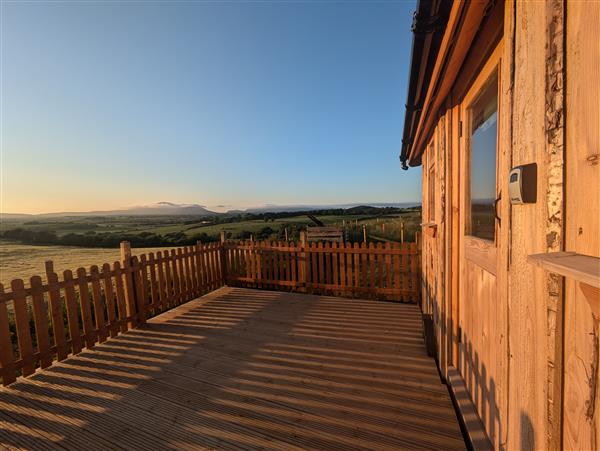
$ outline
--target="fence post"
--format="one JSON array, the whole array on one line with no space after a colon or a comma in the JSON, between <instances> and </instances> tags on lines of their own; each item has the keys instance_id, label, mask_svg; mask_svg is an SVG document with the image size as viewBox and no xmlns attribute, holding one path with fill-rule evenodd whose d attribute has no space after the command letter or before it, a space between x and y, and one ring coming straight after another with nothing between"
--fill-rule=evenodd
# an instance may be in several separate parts
<instances>
[{"instance_id":1,"label":"fence post","mask_svg":"<svg viewBox=\"0 0 600 451\"><path fill-rule=\"evenodd\" d=\"M129 328L133 327L145 322L145 316L141 309L137 308L138 304L137 299L135 275L134 273L135 269L132 265L131 247L129 241L122 241L120 244L120 254L123 267L123 271L125 276L125 287L126 307L127 317L132 319L129 322ZM138 316L138 320L133 320L137 310Z\"/></svg>"},{"instance_id":2,"label":"fence post","mask_svg":"<svg viewBox=\"0 0 600 451\"><path fill-rule=\"evenodd\" d=\"M300 231L300 240L299 244L301 248L299 255L298 262L298 278L299 286L304 292L306 289L306 231Z\"/></svg>"}]
</instances>

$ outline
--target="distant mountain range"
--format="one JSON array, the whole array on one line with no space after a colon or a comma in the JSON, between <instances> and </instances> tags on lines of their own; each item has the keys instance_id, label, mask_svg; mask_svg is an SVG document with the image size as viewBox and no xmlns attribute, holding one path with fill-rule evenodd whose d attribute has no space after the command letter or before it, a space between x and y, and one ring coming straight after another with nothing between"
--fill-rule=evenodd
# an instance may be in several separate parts
<instances>
[{"instance_id":1,"label":"distant mountain range","mask_svg":"<svg viewBox=\"0 0 600 451\"><path fill-rule=\"evenodd\" d=\"M39 218L85 216L185 216L205 216L218 214L207 209L203 206L196 204L178 204L170 202L158 202L158 203L146 206L138 206L122 209L103 211L98 210L85 212L64 212L37 214L22 214L2 213L0 217L8 219L30 218L35 217Z\"/></svg>"},{"instance_id":2,"label":"distant mountain range","mask_svg":"<svg viewBox=\"0 0 600 451\"><path fill-rule=\"evenodd\" d=\"M359 203L316 205L275 205L267 204L261 207L255 207L244 209L234 209L221 213L210 210L206 207L198 204L180 204L169 202L158 202L158 203L146 206L138 206L122 209L103 211L98 210L85 212L66 212L35 214L0 213L0 219L18 219L37 218L103 216L204 216L228 214L251 213L310 211L325 209L345 209L362 206L408 208L421 205L417 202L391 203Z\"/></svg>"},{"instance_id":3,"label":"distant mountain range","mask_svg":"<svg viewBox=\"0 0 600 451\"><path fill-rule=\"evenodd\" d=\"M249 208L245 211L250 213L283 212L306 211L310 211L330 209L346 209L361 206L367 206L383 208L387 207L402 208L408 208L420 205L420 202L405 202L401 203L353 203L341 204L313 205L309 204L297 205L274 205L268 204L262 207L255 207Z\"/></svg>"}]
</instances>

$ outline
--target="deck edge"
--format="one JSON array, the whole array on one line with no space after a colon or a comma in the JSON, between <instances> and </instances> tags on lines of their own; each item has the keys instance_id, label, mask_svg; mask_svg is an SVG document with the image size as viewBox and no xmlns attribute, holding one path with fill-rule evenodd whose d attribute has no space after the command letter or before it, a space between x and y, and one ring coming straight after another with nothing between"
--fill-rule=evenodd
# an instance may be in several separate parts
<instances>
[{"instance_id":1,"label":"deck edge","mask_svg":"<svg viewBox=\"0 0 600 451\"><path fill-rule=\"evenodd\" d=\"M494 449L487 435L483 424L472 401L469 396L465 383L457 369L449 364L447 380L450 395L456 411L457 417L467 445L469 449L476 451L490 451Z\"/></svg>"}]
</instances>

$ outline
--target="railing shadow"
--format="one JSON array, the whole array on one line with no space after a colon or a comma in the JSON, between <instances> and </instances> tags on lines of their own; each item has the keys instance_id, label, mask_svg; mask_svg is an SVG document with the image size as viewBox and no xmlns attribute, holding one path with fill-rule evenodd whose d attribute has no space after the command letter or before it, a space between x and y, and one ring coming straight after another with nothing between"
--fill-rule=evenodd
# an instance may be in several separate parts
<instances>
[{"instance_id":1,"label":"railing shadow","mask_svg":"<svg viewBox=\"0 0 600 451\"><path fill-rule=\"evenodd\" d=\"M434 448L457 449L464 447L445 388L441 384L433 363L425 354L418 308L413 305L342 300L334 298L230 288L225 288L197 301L192 301L149 321L146 328L131 331L0 390L0 444L38 449L67 448L161 448L168 449L198 447L238 449L325 448L349 449Z\"/></svg>"}]
</instances>

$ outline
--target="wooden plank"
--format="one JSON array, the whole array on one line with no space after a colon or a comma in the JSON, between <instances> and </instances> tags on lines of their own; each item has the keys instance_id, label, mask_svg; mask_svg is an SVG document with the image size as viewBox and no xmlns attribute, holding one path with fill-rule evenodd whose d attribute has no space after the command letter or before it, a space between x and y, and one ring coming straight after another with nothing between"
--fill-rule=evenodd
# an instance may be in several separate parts
<instances>
[{"instance_id":1,"label":"wooden plank","mask_svg":"<svg viewBox=\"0 0 600 451\"><path fill-rule=\"evenodd\" d=\"M141 266L137 256L133 256L131 259L135 299L136 303L137 319L138 325L142 325L146 323L146 319L147 311L146 313L147 299L147 275L143 274Z\"/></svg>"},{"instance_id":2,"label":"wooden plank","mask_svg":"<svg viewBox=\"0 0 600 451\"><path fill-rule=\"evenodd\" d=\"M256 280L255 269L254 270L255 265L255 261L253 257L253 252L252 248L247 249L241 249L245 260L245 272L240 275Z\"/></svg>"},{"instance_id":3,"label":"wooden plank","mask_svg":"<svg viewBox=\"0 0 600 451\"><path fill-rule=\"evenodd\" d=\"M369 263L368 286L372 288L375 288L376 275L375 252L374 254L375 246L373 242L370 243L369 244L369 249L374 252L372 252L368 255Z\"/></svg>"},{"instance_id":4,"label":"wooden plank","mask_svg":"<svg viewBox=\"0 0 600 451\"><path fill-rule=\"evenodd\" d=\"M208 266L208 262L207 249L205 244L199 243L199 258L201 269L201 275L203 283L203 292L207 292L210 291L210 283Z\"/></svg>"},{"instance_id":5,"label":"wooden plank","mask_svg":"<svg viewBox=\"0 0 600 451\"><path fill-rule=\"evenodd\" d=\"M584 2L566 2L566 6L559 4L556 8L563 16L563 22L553 14L546 14L554 20L551 30L557 32L556 40L550 43L557 62L567 65L561 79L557 68L562 69L562 65L547 65L552 71L548 78L548 89L556 88L551 82L566 82L564 90L565 99L564 110L559 97L549 97L554 104L547 102L547 111L555 105L551 119L557 122L557 128L548 127L547 142L553 137L558 141L553 148L545 148L546 159L558 160L548 178L555 184L564 182L564 193L558 189L548 191L555 196L542 199L543 208L548 208L548 215L553 221L557 216L565 219L557 225L559 231L547 231L559 235L555 240L560 245L560 227L563 226L564 250L600 259L600 90L597 83L600 78L600 2ZM561 445L565 449L582 450L598 448L600 427L600 398L598 391L600 382L598 378L600 338L600 324L594 316L594 300L599 301L598 293L567 277L564 281L564 351L558 345L555 352L564 354L564 395L558 404L564 406ZM591 284L593 277L588 277L586 283L591 287L598 287L597 282ZM556 49L563 41L565 48L565 54ZM564 136L560 134L561 121L565 123ZM561 198L564 194L564 209L559 210ZM560 326L562 318L557 315L556 323ZM557 29L555 25L558 21L564 28ZM561 381L557 378L558 388ZM564 157L564 166L560 164ZM545 249L555 251L560 249Z\"/></svg>"},{"instance_id":6,"label":"wooden plank","mask_svg":"<svg viewBox=\"0 0 600 451\"><path fill-rule=\"evenodd\" d=\"M165 310L166 306L166 300L167 296L165 292L166 288L164 269L163 265L162 252L159 251L155 254L151 253L154 257L154 261L156 277L156 292L157 296L156 298L159 310L161 312Z\"/></svg>"},{"instance_id":7,"label":"wooden plank","mask_svg":"<svg viewBox=\"0 0 600 451\"><path fill-rule=\"evenodd\" d=\"M292 255L291 251L284 251L285 261L284 259L285 269L285 280L290 281L292 280L291 267ZM282 247L289 243L281 243Z\"/></svg>"},{"instance_id":8,"label":"wooden plank","mask_svg":"<svg viewBox=\"0 0 600 451\"><path fill-rule=\"evenodd\" d=\"M339 268L339 281L341 290L340 291L340 296L347 296L346 289L347 283L346 274L347 276L346 261L346 251L345 253L346 243L340 243L338 248Z\"/></svg>"},{"instance_id":9,"label":"wooden plank","mask_svg":"<svg viewBox=\"0 0 600 451\"><path fill-rule=\"evenodd\" d=\"M223 286L223 282L225 275L225 271L226 267L225 264L224 255L222 252L222 247L220 243L215 243L215 257L217 272L217 277L215 290Z\"/></svg>"},{"instance_id":10,"label":"wooden plank","mask_svg":"<svg viewBox=\"0 0 600 451\"><path fill-rule=\"evenodd\" d=\"M115 276L114 274L116 296L117 302L117 307L120 330L123 333L127 331L129 324L131 324L130 320L127 319L129 311L126 298L124 284L125 284L123 270L119 262L114 262L114 268Z\"/></svg>"},{"instance_id":11,"label":"wooden plank","mask_svg":"<svg viewBox=\"0 0 600 451\"><path fill-rule=\"evenodd\" d=\"M141 293L140 295L144 302L145 312L145 317L153 316L153 299L151 295L152 293L152 283L149 279L149 266L146 254L139 255L138 271L138 275L140 276Z\"/></svg>"},{"instance_id":12,"label":"wooden plank","mask_svg":"<svg viewBox=\"0 0 600 451\"><path fill-rule=\"evenodd\" d=\"M264 272L262 256L261 243L259 242L254 242L254 258L256 275L257 283L256 287L261 288L262 286L262 280L264 277Z\"/></svg>"},{"instance_id":13,"label":"wooden plank","mask_svg":"<svg viewBox=\"0 0 600 451\"><path fill-rule=\"evenodd\" d=\"M72 354L78 354L82 349L80 325L78 315L78 308L75 291L75 285L72 272L71 270L65 270L63 273L63 277L65 284L65 299L67 314L69 332Z\"/></svg>"},{"instance_id":14,"label":"wooden plank","mask_svg":"<svg viewBox=\"0 0 600 451\"><path fill-rule=\"evenodd\" d=\"M87 352L19 384L3 400L2 415L11 415L18 421L29 421L30 428L45 431L51 424L61 446L76 447L97 434L96 446L110 448L118 445L133 448L167 448L175 443L192 443L197 447L233 449L242 442L246 448L309 449L460 449L464 446L446 388L440 384L434 361L424 356L418 307L395 304L289 294L273 297L259 291L226 288L151 319L152 327L133 331L97 346L93 353ZM191 309L199 321L213 322L225 317L247 320L231 334L214 334L206 341L206 330L182 325ZM86 436L76 443L67 437L82 425L86 425ZM326 334L305 336L310 327L328 328ZM262 306L259 310L244 311L245 306ZM240 368L244 368L244 378L238 378ZM269 327L275 319L281 327ZM32 448L45 449L43 442Z\"/></svg>"},{"instance_id":15,"label":"wooden plank","mask_svg":"<svg viewBox=\"0 0 600 451\"><path fill-rule=\"evenodd\" d=\"M600 289L600 258L592 256L584 255L573 252L553 252L551 253L545 253L533 254L528 256L528 261L549 271L560 275L564 277L568 277L578 282L582 282Z\"/></svg>"},{"instance_id":16,"label":"wooden plank","mask_svg":"<svg viewBox=\"0 0 600 451\"><path fill-rule=\"evenodd\" d=\"M49 310L52 326L54 342L57 350L57 360L60 361L64 360L68 355L68 348L65 336L65 327L63 313L63 304L60 293L58 276L53 270L47 273L49 300Z\"/></svg>"},{"instance_id":17,"label":"wooden plank","mask_svg":"<svg viewBox=\"0 0 600 451\"><path fill-rule=\"evenodd\" d=\"M298 283L300 288L304 293L306 290L306 283L309 278L310 265L309 258L309 254L307 254L307 248L306 233L302 230L299 235L300 241L298 244L300 248L299 254L297 255L298 259Z\"/></svg>"},{"instance_id":18,"label":"wooden plank","mask_svg":"<svg viewBox=\"0 0 600 451\"><path fill-rule=\"evenodd\" d=\"M344 292L344 296L352 296L353 277L353 273L352 269L353 265L352 244L350 243L345 243L343 252L342 257L344 259L346 271L346 277L345 286L346 288Z\"/></svg>"},{"instance_id":19,"label":"wooden plank","mask_svg":"<svg viewBox=\"0 0 600 451\"><path fill-rule=\"evenodd\" d=\"M104 305L102 301L102 296L100 284L99 268L95 265L90 268L92 292L93 310L95 322L95 326L97 331L97 338L100 343L106 340L108 336L108 331L105 325Z\"/></svg>"},{"instance_id":20,"label":"wooden plank","mask_svg":"<svg viewBox=\"0 0 600 451\"><path fill-rule=\"evenodd\" d=\"M275 276L274 277L275 271L275 255L276 251L274 249L274 243L265 242L267 245L272 247L266 253L265 257L268 263L266 266L267 268L267 280L277 280ZM270 288L276 288L271 285Z\"/></svg>"},{"instance_id":21,"label":"wooden plank","mask_svg":"<svg viewBox=\"0 0 600 451\"><path fill-rule=\"evenodd\" d=\"M465 258L471 261L478 266L483 268L493 275L496 275L497 267L497 247L491 242L470 236L465 236L463 240L464 244L464 252Z\"/></svg>"},{"instance_id":22,"label":"wooden plank","mask_svg":"<svg viewBox=\"0 0 600 451\"><path fill-rule=\"evenodd\" d=\"M485 428L478 415L475 406L470 398L469 393L461 376L457 369L449 365L448 372L448 380L453 398L458 407L457 410L461 424L466 432L467 442L472 450L483 451L490 451L494 449L486 433Z\"/></svg>"},{"instance_id":23,"label":"wooden plank","mask_svg":"<svg viewBox=\"0 0 600 451\"><path fill-rule=\"evenodd\" d=\"M13 347L11 337L8 310L6 302L0 301L0 375L2 378L2 384L6 386L10 384L16 380L16 377L14 365L15 357L13 353ZM4 294L4 286L0 283L0 294Z\"/></svg>"},{"instance_id":24,"label":"wooden plank","mask_svg":"<svg viewBox=\"0 0 600 451\"><path fill-rule=\"evenodd\" d=\"M196 252L196 246L193 245L189 247L190 270L192 279L193 289L193 298L197 297L201 295L200 282L198 278L198 271L196 265L197 265Z\"/></svg>"},{"instance_id":25,"label":"wooden plank","mask_svg":"<svg viewBox=\"0 0 600 451\"><path fill-rule=\"evenodd\" d=\"M392 288L392 279L393 275L392 262L391 253L387 252L385 256L385 268L386 282L385 287L388 288ZM386 241L385 246L385 250L390 252L391 248L391 243Z\"/></svg>"},{"instance_id":26,"label":"wooden plank","mask_svg":"<svg viewBox=\"0 0 600 451\"><path fill-rule=\"evenodd\" d=\"M171 266L171 273L173 289L173 306L180 305L181 301L181 288L179 270L176 251L175 249L171 249L170 254L170 258L169 262Z\"/></svg>"},{"instance_id":27,"label":"wooden plank","mask_svg":"<svg viewBox=\"0 0 600 451\"><path fill-rule=\"evenodd\" d=\"M290 280L293 284L294 287L296 287L299 279L297 275L298 273L298 267L297 269L298 263L297 263L299 256L298 252L292 251L291 251L290 255L291 275ZM291 245L294 246L294 244L292 241Z\"/></svg>"},{"instance_id":28,"label":"wooden plank","mask_svg":"<svg viewBox=\"0 0 600 451\"><path fill-rule=\"evenodd\" d=\"M402 286L400 282L401 272L404 268L402 267L401 258L401 254L394 254L393 271L393 279L394 277L393 285L396 290L402 290L406 288ZM392 248L397 250L402 248L399 243L393 243ZM400 300L402 299L397 299Z\"/></svg>"},{"instance_id":29,"label":"wooden plank","mask_svg":"<svg viewBox=\"0 0 600 451\"><path fill-rule=\"evenodd\" d=\"M205 293L206 287L205 268L203 254L202 245L199 241L196 245L196 264L198 273L198 277L200 288L200 292Z\"/></svg>"},{"instance_id":30,"label":"wooden plank","mask_svg":"<svg viewBox=\"0 0 600 451\"><path fill-rule=\"evenodd\" d=\"M403 290L414 289L415 286L412 283L412 278L415 273L412 266L412 261L414 256L409 254L410 250L409 246L414 243L401 243L400 247L407 252L405 252L400 256L401 264L401 272L402 288Z\"/></svg>"},{"instance_id":31,"label":"wooden plank","mask_svg":"<svg viewBox=\"0 0 600 451\"><path fill-rule=\"evenodd\" d=\"M182 283L181 282L183 295L182 302L186 302L192 299L192 294L191 277L189 271L189 263L187 257L187 252L185 247L178 249L178 256L180 263L180 271Z\"/></svg>"},{"instance_id":32,"label":"wooden plank","mask_svg":"<svg viewBox=\"0 0 600 451\"><path fill-rule=\"evenodd\" d=\"M361 287L361 274L360 255L357 251L359 250L359 245L356 241L353 244L353 256L354 264L353 268L354 274L354 283L353 296L356 288Z\"/></svg>"},{"instance_id":33,"label":"wooden plank","mask_svg":"<svg viewBox=\"0 0 600 451\"><path fill-rule=\"evenodd\" d=\"M126 303L128 323L128 328L133 328L137 324L136 313L136 302L134 289L133 270L131 263L131 257L129 256L122 259L123 274L124 280L124 291Z\"/></svg>"},{"instance_id":34,"label":"wooden plank","mask_svg":"<svg viewBox=\"0 0 600 451\"><path fill-rule=\"evenodd\" d=\"M318 276L316 282L322 284L326 283L325 272L325 252L320 252L317 254ZM324 249L323 242L322 243L321 241L317 243L317 247L320 251Z\"/></svg>"},{"instance_id":35,"label":"wooden plank","mask_svg":"<svg viewBox=\"0 0 600 451\"><path fill-rule=\"evenodd\" d=\"M307 243L310 260L310 278L306 280L308 285L309 281L312 284L319 282L318 272L318 268L317 253L315 252L317 248L317 243L312 242Z\"/></svg>"},{"instance_id":36,"label":"wooden plank","mask_svg":"<svg viewBox=\"0 0 600 451\"><path fill-rule=\"evenodd\" d=\"M101 274L106 305L107 313L108 328L110 337L114 337L117 336L119 329L119 325L116 319L117 315L116 315L115 292L113 288L113 282L112 282L110 265L107 263L103 264Z\"/></svg>"},{"instance_id":37,"label":"wooden plank","mask_svg":"<svg viewBox=\"0 0 600 451\"><path fill-rule=\"evenodd\" d=\"M339 274L338 270L339 266L339 248L337 242L333 242L331 251L332 253L331 265L332 267L332 278L329 282L335 285L340 285ZM338 295L335 292L334 295Z\"/></svg>"},{"instance_id":38,"label":"wooden plank","mask_svg":"<svg viewBox=\"0 0 600 451\"><path fill-rule=\"evenodd\" d=\"M384 256L380 254L377 254L377 282L376 286L379 288L383 288L384 286ZM380 250L383 248L382 243L377 243L377 249Z\"/></svg>"},{"instance_id":39,"label":"wooden plank","mask_svg":"<svg viewBox=\"0 0 600 451\"><path fill-rule=\"evenodd\" d=\"M157 275L156 272L156 262L154 253L150 252L148 256L147 269L150 276L150 295L152 308L151 313L153 315L157 314L157 309L160 305Z\"/></svg>"},{"instance_id":40,"label":"wooden plank","mask_svg":"<svg viewBox=\"0 0 600 451\"><path fill-rule=\"evenodd\" d=\"M368 270L369 272L368 263L368 254L363 252L360 256L361 256L360 269L361 267L360 288L364 288L368 286ZM361 249L364 250L368 248L367 243L363 241L361 244Z\"/></svg>"},{"instance_id":41,"label":"wooden plank","mask_svg":"<svg viewBox=\"0 0 600 451\"><path fill-rule=\"evenodd\" d=\"M217 262L216 262L214 249L212 243L207 243L207 249L208 263L211 276L210 279L210 286L211 290L215 289L217 285L218 274L217 269Z\"/></svg>"},{"instance_id":42,"label":"wooden plank","mask_svg":"<svg viewBox=\"0 0 600 451\"><path fill-rule=\"evenodd\" d=\"M230 248L223 246L223 252L229 252L231 256L231 262L232 267L225 272L225 277L227 277L231 271L232 274L240 274L242 266L241 263L241 251L237 248Z\"/></svg>"},{"instance_id":43,"label":"wooden plank","mask_svg":"<svg viewBox=\"0 0 600 451\"><path fill-rule=\"evenodd\" d=\"M331 245L333 244L328 241L323 244L326 250L324 254L325 260L325 264L324 269L325 273L325 277L324 281L329 284L333 284L332 279L332 275L333 271L332 266L332 254Z\"/></svg>"},{"instance_id":44,"label":"wooden plank","mask_svg":"<svg viewBox=\"0 0 600 451\"><path fill-rule=\"evenodd\" d=\"M166 308L172 308L176 306L176 300L174 282L174 277L172 271L173 266L172 263L172 258L171 254L169 250L163 250L163 260L165 276L166 300Z\"/></svg>"},{"instance_id":45,"label":"wooden plank","mask_svg":"<svg viewBox=\"0 0 600 451\"><path fill-rule=\"evenodd\" d=\"M280 278L280 265L279 252L280 251L276 250L272 252L273 270L272 278L275 280L279 280ZM271 243L272 246L278 246L279 243L275 242Z\"/></svg>"},{"instance_id":46,"label":"wooden plank","mask_svg":"<svg viewBox=\"0 0 600 451\"><path fill-rule=\"evenodd\" d=\"M93 325L88 284L86 280L86 272L85 268L78 268L77 273L79 299L85 343L86 343L86 348L91 349L94 347L97 339L97 333L94 329Z\"/></svg>"},{"instance_id":47,"label":"wooden plank","mask_svg":"<svg viewBox=\"0 0 600 451\"><path fill-rule=\"evenodd\" d=\"M222 287L225 283L225 279L226 275L225 271L225 267L223 263L223 256L221 244L217 244L216 247L216 254L219 264L218 268L219 270L219 277L217 283L217 288L218 288Z\"/></svg>"},{"instance_id":48,"label":"wooden plank","mask_svg":"<svg viewBox=\"0 0 600 451\"><path fill-rule=\"evenodd\" d=\"M419 256L417 252L417 243L410 243L409 248L413 252L410 257L410 272L411 276L410 281L410 289L414 294L415 298L413 300L418 302L420 297L420 278L418 269L420 265L418 260Z\"/></svg>"},{"instance_id":49,"label":"wooden plank","mask_svg":"<svg viewBox=\"0 0 600 451\"><path fill-rule=\"evenodd\" d=\"M46 368L51 365L53 358L50 348L48 314L44 298L44 292L42 286L42 279L38 276L32 276L30 279L30 285L32 289L32 310L35 327L37 350L39 354L38 360L41 368Z\"/></svg>"}]
</instances>

